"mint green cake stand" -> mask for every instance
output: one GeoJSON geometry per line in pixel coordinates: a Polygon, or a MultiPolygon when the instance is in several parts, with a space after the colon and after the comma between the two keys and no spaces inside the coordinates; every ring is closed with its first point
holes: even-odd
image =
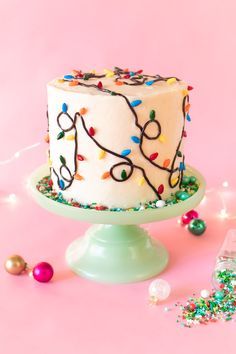
{"type": "Polygon", "coordinates": [[[203,197],[205,192],[205,182],[203,177],[198,171],[187,165],[186,175],[195,175],[200,183],[200,189],[192,196],[181,203],[158,209],[149,209],[141,211],[100,211],[78,208],[59,203],[48,198],[39,192],[36,187],[38,181],[49,174],[49,168],[45,164],[36,170],[30,177],[30,189],[33,196],[37,203],[44,208],[58,215],[95,224],[89,228],[85,234],[70,244],[66,252],[66,260],[68,265],[74,272],[83,277],[100,282],[113,283],[124,283],[141,281],[152,277],[160,273],[167,266],[168,260],[168,253],[164,246],[157,240],[150,238],[146,230],[138,226],[140,224],[160,221],[178,216],[192,209],[197,206],[203,197]]]}

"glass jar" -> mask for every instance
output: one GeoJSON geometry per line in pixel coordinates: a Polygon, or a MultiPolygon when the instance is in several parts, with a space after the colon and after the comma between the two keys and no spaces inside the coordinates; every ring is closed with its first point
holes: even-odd
{"type": "Polygon", "coordinates": [[[222,280],[225,275],[225,282],[227,279],[228,283],[227,286],[232,286],[232,288],[235,288],[236,282],[236,230],[232,229],[233,230],[229,230],[222,245],[218,254],[216,258],[216,262],[215,267],[212,278],[212,282],[215,289],[219,290],[224,284],[222,280]],[[220,273],[221,277],[218,277],[220,273]]]}

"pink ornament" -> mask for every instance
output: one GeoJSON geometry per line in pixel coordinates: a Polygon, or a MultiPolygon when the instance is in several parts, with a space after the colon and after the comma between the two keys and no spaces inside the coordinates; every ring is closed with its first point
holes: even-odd
{"type": "Polygon", "coordinates": [[[38,281],[39,282],[49,282],[53,276],[54,272],[53,268],[52,267],[49,263],[45,262],[40,262],[42,263],[38,263],[33,269],[33,275],[34,279],[38,281]]]}
{"type": "Polygon", "coordinates": [[[199,215],[197,211],[193,210],[190,211],[182,215],[181,220],[181,221],[183,225],[187,225],[189,224],[191,220],[198,218],[199,215]]]}

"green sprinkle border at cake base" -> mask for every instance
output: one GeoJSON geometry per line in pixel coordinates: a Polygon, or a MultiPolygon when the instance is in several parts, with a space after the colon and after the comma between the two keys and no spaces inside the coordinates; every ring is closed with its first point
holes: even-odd
{"type": "MultiPolygon", "coordinates": [[[[45,176],[37,183],[37,187],[38,191],[48,198],[63,204],[84,209],[89,209],[102,211],[106,210],[119,212],[122,211],[142,211],[148,209],[159,209],[158,199],[144,203],[140,203],[140,205],[129,208],[123,208],[117,207],[113,208],[109,208],[106,206],[94,202],[90,204],[83,204],[73,199],[68,200],[64,199],[61,192],[57,192],[53,189],[53,185],[50,176],[45,176]]],[[[174,193],[171,194],[169,198],[166,199],[164,204],[160,207],[167,207],[171,205],[180,203],[187,199],[193,195],[198,191],[199,187],[199,182],[195,176],[184,176],[182,185],[180,189],[174,193]]]]}

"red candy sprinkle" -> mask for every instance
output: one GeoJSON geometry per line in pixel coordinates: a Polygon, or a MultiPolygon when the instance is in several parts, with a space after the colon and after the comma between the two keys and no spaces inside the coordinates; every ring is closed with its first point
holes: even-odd
{"type": "Polygon", "coordinates": [[[130,77],[130,75],[128,74],[123,77],[125,79],[129,79],[130,77]]]}
{"type": "Polygon", "coordinates": [[[136,74],[140,74],[144,71],[142,70],[143,69],[139,70],[136,72],[136,74]]]}
{"type": "Polygon", "coordinates": [[[164,191],[164,186],[162,183],[158,188],[158,194],[162,194],[164,191]]]}
{"type": "Polygon", "coordinates": [[[183,137],[187,137],[187,132],[184,130],[182,135],[183,137]]]}
{"type": "Polygon", "coordinates": [[[196,309],[196,305],[194,303],[190,303],[189,305],[189,309],[192,311],[194,311],[196,309]]]}
{"type": "Polygon", "coordinates": [[[97,85],[97,86],[100,90],[103,89],[103,85],[101,81],[99,81],[97,85]]]}
{"type": "Polygon", "coordinates": [[[158,157],[158,153],[156,152],[152,154],[149,156],[149,158],[151,161],[156,159],[158,157]]]}
{"type": "Polygon", "coordinates": [[[190,91],[194,89],[193,88],[192,86],[188,86],[187,89],[188,90],[190,91]]]}
{"type": "Polygon", "coordinates": [[[95,129],[92,127],[90,127],[89,130],[89,134],[90,136],[94,136],[95,134],[95,129]]]}
{"type": "Polygon", "coordinates": [[[77,157],[78,160],[80,161],[84,161],[84,157],[82,155],[78,154],[77,157]]]}
{"type": "Polygon", "coordinates": [[[96,206],[95,209],[98,210],[105,210],[108,208],[104,206],[96,206]]]}
{"type": "Polygon", "coordinates": [[[53,185],[53,181],[50,179],[48,183],[51,188],[53,185]]]}

